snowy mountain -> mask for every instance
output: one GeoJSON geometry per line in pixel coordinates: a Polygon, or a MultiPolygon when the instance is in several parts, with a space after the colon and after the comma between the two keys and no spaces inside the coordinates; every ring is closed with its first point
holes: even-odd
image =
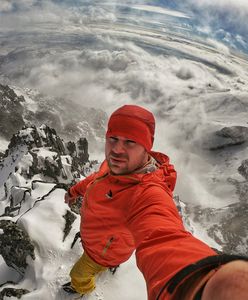
{"type": "Polygon", "coordinates": [[[88,139],[92,151],[102,143],[107,117],[106,113],[99,109],[95,109],[91,107],[86,107],[80,104],[81,103],[76,104],[72,101],[67,101],[60,98],[59,99],[42,94],[37,91],[26,88],[22,89],[18,87],[10,87],[7,85],[0,85],[0,136],[8,141],[14,133],[21,129],[24,124],[32,124],[38,126],[45,124],[55,129],[62,138],[67,141],[73,139],[73,142],[81,137],[88,139]]]}

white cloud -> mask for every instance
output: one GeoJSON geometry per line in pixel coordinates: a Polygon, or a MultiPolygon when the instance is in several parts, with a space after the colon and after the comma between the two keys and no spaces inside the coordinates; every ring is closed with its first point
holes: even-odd
{"type": "Polygon", "coordinates": [[[12,10],[12,5],[11,1],[6,0],[2,0],[0,3],[0,12],[7,12],[12,10]]]}
{"type": "Polygon", "coordinates": [[[238,35],[236,35],[236,39],[243,47],[248,49],[248,45],[246,40],[245,42],[245,40],[242,36],[238,35]]]}
{"type": "MultiPolygon", "coordinates": [[[[23,0],[20,1],[14,0],[9,4],[8,12],[7,8],[2,15],[0,21],[1,30],[9,30],[22,31],[25,29],[30,30],[30,27],[38,28],[41,30],[45,30],[54,26],[59,26],[58,29],[62,26],[64,31],[66,29],[70,30],[71,26],[76,26],[79,28],[84,25],[88,25],[89,23],[104,22],[112,22],[116,21],[116,17],[113,11],[100,6],[89,5],[75,6],[68,6],[54,3],[53,1],[23,0]]],[[[1,4],[0,6],[0,13],[1,11],[1,4]]]]}
{"type": "Polygon", "coordinates": [[[219,53],[230,54],[230,49],[225,45],[224,44],[213,39],[208,38],[207,41],[207,43],[215,48],[221,52],[219,53]]]}
{"type": "MultiPolygon", "coordinates": [[[[36,0],[1,0],[0,5],[0,12],[9,12],[13,10],[29,10],[35,4],[40,4],[40,1],[36,0]]],[[[43,3],[46,2],[45,0],[43,3]]]]}
{"type": "Polygon", "coordinates": [[[169,9],[166,9],[158,6],[146,5],[134,5],[136,6],[132,6],[132,8],[145,11],[158,13],[172,16],[182,18],[190,18],[187,14],[181,13],[181,12],[169,9]]]}
{"type": "Polygon", "coordinates": [[[190,3],[200,6],[207,6],[224,7],[236,7],[240,9],[241,10],[245,8],[246,9],[248,9],[248,2],[245,0],[218,0],[214,1],[212,0],[189,0],[190,3]]]}

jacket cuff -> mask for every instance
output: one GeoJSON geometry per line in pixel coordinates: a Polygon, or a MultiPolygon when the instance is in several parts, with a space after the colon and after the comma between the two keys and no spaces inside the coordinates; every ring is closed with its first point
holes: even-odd
{"type": "Polygon", "coordinates": [[[73,197],[72,192],[71,194],[70,187],[67,191],[67,192],[70,197],[73,197]]]}

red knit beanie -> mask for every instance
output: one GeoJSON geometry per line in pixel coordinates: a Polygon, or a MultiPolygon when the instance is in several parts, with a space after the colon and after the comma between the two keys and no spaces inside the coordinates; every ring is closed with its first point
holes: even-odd
{"type": "Polygon", "coordinates": [[[135,105],[125,105],[114,111],[111,116],[108,123],[108,127],[106,137],[115,136],[121,136],[132,140],[142,145],[149,152],[151,149],[153,144],[155,128],[155,119],[152,113],[142,107],[135,105]]]}

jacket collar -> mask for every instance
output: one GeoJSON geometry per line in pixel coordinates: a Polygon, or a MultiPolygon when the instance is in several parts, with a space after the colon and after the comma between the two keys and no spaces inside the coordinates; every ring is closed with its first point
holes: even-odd
{"type": "Polygon", "coordinates": [[[108,177],[109,181],[115,184],[123,186],[127,186],[134,185],[138,183],[142,183],[142,185],[158,185],[163,187],[170,195],[174,189],[176,181],[176,172],[173,165],[169,164],[169,157],[163,153],[157,152],[150,152],[151,158],[146,166],[144,166],[137,172],[124,175],[115,175],[111,174],[106,159],[102,164],[94,180],[98,180],[104,177],[108,177]]]}

